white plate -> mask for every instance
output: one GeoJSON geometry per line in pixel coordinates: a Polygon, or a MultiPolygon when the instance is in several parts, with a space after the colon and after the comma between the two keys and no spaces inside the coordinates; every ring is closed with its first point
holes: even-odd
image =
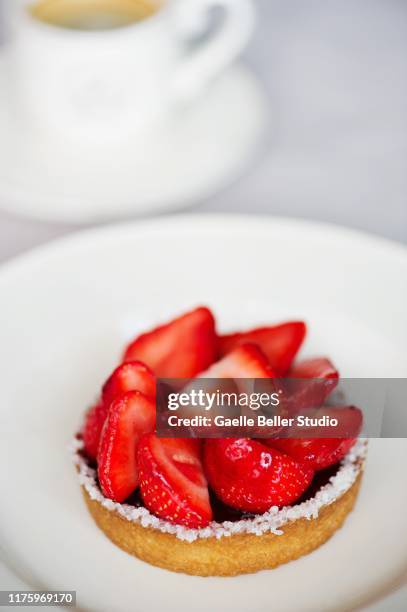
{"type": "Polygon", "coordinates": [[[305,352],[331,355],[345,376],[407,376],[405,307],[407,302],[407,249],[380,239],[325,225],[297,221],[226,216],[174,217],[89,231],[40,249],[5,266],[0,273],[0,363],[2,382],[0,445],[1,487],[0,522],[0,547],[29,584],[50,588],[77,590],[79,607],[100,612],[211,611],[318,611],[343,610],[372,601],[398,584],[407,567],[405,510],[407,503],[404,469],[407,462],[406,440],[372,440],[364,485],[355,510],[332,540],[310,555],[272,571],[229,579],[188,577],[157,569],[130,557],[110,543],[96,527],[85,509],[66,447],[95,391],[113,366],[126,339],[135,331],[204,301],[216,310],[222,329],[291,317],[305,317],[311,329],[305,352]]]}
{"type": "MultiPolygon", "coordinates": [[[[173,113],[154,130],[143,136],[129,138],[121,142],[84,146],[54,139],[51,134],[22,122],[18,115],[10,115],[10,96],[12,92],[12,78],[7,79],[7,63],[0,50],[0,205],[12,212],[37,218],[62,222],[83,223],[132,215],[143,215],[190,206],[212,195],[235,179],[251,161],[267,128],[266,100],[257,80],[250,72],[242,67],[235,67],[216,80],[206,92],[192,104],[173,113]]],[[[19,106],[13,101],[11,106],[13,110],[19,106]]]]}

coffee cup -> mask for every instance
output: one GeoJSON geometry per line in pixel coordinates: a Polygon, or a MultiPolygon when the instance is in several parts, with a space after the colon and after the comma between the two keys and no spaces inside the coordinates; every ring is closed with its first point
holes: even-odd
{"type": "Polygon", "coordinates": [[[228,67],[242,51],[249,39],[254,25],[254,10],[251,0],[38,0],[20,4],[14,23],[14,34],[11,45],[11,59],[19,109],[34,125],[45,126],[67,138],[78,137],[83,141],[128,135],[132,132],[147,129],[168,112],[202,92],[213,78],[228,67]],[[218,27],[207,30],[211,9],[221,7],[224,16],[218,27]]]}

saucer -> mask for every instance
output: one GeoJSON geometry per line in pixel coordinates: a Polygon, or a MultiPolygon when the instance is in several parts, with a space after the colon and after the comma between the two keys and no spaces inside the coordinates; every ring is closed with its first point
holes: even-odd
{"type": "Polygon", "coordinates": [[[50,134],[16,120],[11,116],[10,89],[7,85],[7,57],[0,57],[0,207],[15,213],[45,220],[79,223],[102,221],[125,216],[145,215],[190,206],[210,196],[235,179],[250,162],[266,128],[267,102],[256,78],[246,69],[240,66],[233,67],[214,82],[204,94],[188,106],[175,111],[147,134],[103,146],[81,145],[59,141],[50,134]]]}

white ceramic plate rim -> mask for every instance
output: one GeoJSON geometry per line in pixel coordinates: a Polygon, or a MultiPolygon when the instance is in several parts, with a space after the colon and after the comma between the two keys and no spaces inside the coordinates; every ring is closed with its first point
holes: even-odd
{"type": "Polygon", "coordinates": [[[116,222],[111,224],[80,229],[62,238],[53,239],[45,244],[33,248],[4,262],[0,267],[0,282],[5,274],[13,273],[18,267],[33,264],[45,257],[52,257],[54,253],[66,251],[78,247],[91,241],[102,241],[107,237],[113,240],[117,236],[125,234],[129,235],[147,230],[162,229],[163,224],[169,231],[174,225],[174,229],[184,229],[197,227],[201,229],[218,231],[220,226],[225,223],[234,230],[265,229],[268,225],[274,229],[279,229],[311,232],[325,235],[330,234],[330,239],[349,242],[357,242],[365,249],[379,249],[384,257],[394,257],[399,263],[407,265],[407,245],[390,239],[361,230],[331,223],[299,218],[266,215],[233,213],[232,214],[218,213],[198,214],[200,213],[182,214],[163,215],[157,218],[116,222]]]}

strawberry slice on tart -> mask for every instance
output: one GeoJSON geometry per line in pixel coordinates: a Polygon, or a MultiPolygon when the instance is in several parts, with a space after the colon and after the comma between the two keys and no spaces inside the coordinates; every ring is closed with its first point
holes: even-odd
{"type": "Polygon", "coordinates": [[[247,438],[238,439],[216,439],[206,440],[204,447],[204,465],[209,484],[221,501],[233,508],[250,513],[264,513],[273,506],[281,507],[293,503],[303,494],[310,484],[314,475],[314,470],[273,448],[268,447],[260,442],[247,438]]]}
{"type": "Polygon", "coordinates": [[[291,368],[286,379],[280,381],[281,387],[283,392],[280,399],[280,409],[285,412],[287,416],[292,416],[307,408],[315,408],[321,406],[329,395],[337,386],[339,379],[339,373],[331,361],[326,358],[313,358],[300,361],[291,368]]]}
{"type": "Polygon", "coordinates": [[[356,438],[348,439],[324,438],[302,439],[289,438],[285,439],[276,439],[271,446],[285,453],[294,459],[307,465],[316,471],[324,469],[337,463],[344,457],[356,441],[356,438]]]}
{"type": "Polygon", "coordinates": [[[288,374],[289,378],[322,378],[328,380],[337,381],[339,377],[338,371],[331,361],[325,357],[317,357],[315,358],[311,358],[303,359],[293,364],[288,374]]]}
{"type": "Polygon", "coordinates": [[[148,367],[140,362],[135,361],[123,364],[116,368],[112,374],[105,383],[102,388],[102,396],[99,402],[86,413],[82,433],[85,451],[90,459],[96,460],[103,426],[107,417],[110,404],[119,396],[129,391],[136,390],[140,391],[150,397],[154,398],[156,393],[156,381],[154,375],[148,367]]]}
{"type": "Polygon", "coordinates": [[[219,336],[218,340],[219,352],[221,357],[227,354],[243,344],[250,343],[256,344],[263,352],[267,358],[271,366],[278,376],[284,376],[289,369],[294,359],[302,344],[306,334],[306,326],[304,322],[300,321],[293,321],[270,327],[260,327],[248,331],[219,336]]]}
{"type": "MultiPolygon", "coordinates": [[[[337,437],[323,437],[321,436],[333,434],[329,427],[315,427],[315,437],[299,438],[294,437],[269,439],[264,440],[265,444],[281,451],[298,461],[317,471],[331,466],[341,461],[355,443],[363,424],[363,416],[361,410],[353,406],[339,407],[322,407],[313,414],[313,418],[327,416],[338,419],[337,437]]],[[[308,430],[311,435],[313,430],[308,430]]]]}
{"type": "Polygon", "coordinates": [[[260,378],[272,378],[275,376],[267,358],[260,348],[252,343],[244,343],[225,355],[222,359],[215,363],[207,370],[200,374],[200,378],[234,378],[232,379],[247,378],[253,379],[260,378]]]}
{"type": "Polygon", "coordinates": [[[153,431],[155,427],[156,413],[155,400],[138,391],[130,391],[115,399],[110,406],[108,413],[101,435],[98,452],[98,474],[100,486],[105,496],[117,502],[122,502],[139,486],[140,479],[136,456],[137,445],[143,434],[153,431]]]}
{"type": "Polygon", "coordinates": [[[123,361],[140,360],[152,369],[158,378],[190,378],[195,376],[200,372],[208,368],[217,359],[217,342],[214,317],[209,309],[205,307],[199,307],[171,321],[137,337],[127,348],[124,355],[123,361]]]}
{"type": "Polygon", "coordinates": [[[192,439],[170,439],[158,438],[156,434],[148,434],[142,438],[139,444],[137,453],[140,476],[140,492],[145,506],[155,515],[170,522],[192,528],[206,527],[212,519],[212,510],[210,504],[207,482],[202,465],[199,441],[192,439]]]}
{"type": "Polygon", "coordinates": [[[137,390],[141,392],[146,396],[154,398],[156,394],[156,380],[152,371],[143,363],[139,361],[129,361],[118,366],[102,387],[102,399],[105,404],[110,405],[113,400],[127,391],[137,390]]]}
{"type": "Polygon", "coordinates": [[[84,423],[82,430],[82,437],[85,451],[88,457],[93,460],[96,460],[98,451],[101,433],[108,413],[108,406],[102,402],[90,408],[86,413],[84,423]]]}
{"type": "MultiPolygon", "coordinates": [[[[235,392],[244,393],[249,393],[254,391],[253,385],[255,384],[257,391],[260,386],[264,392],[274,390],[273,383],[274,373],[267,359],[259,347],[253,344],[246,343],[236,348],[213,365],[199,376],[200,383],[200,387],[205,389],[207,393],[220,391],[224,393],[231,393],[235,392]],[[263,380],[259,384],[259,379],[263,380]]],[[[247,409],[238,405],[234,407],[229,407],[229,416],[243,412],[247,409]]],[[[221,406],[212,408],[212,417],[215,417],[218,412],[220,414],[221,406]]],[[[190,386],[194,386],[193,380],[190,386]]],[[[192,415],[193,410],[189,409],[192,415]]]]}

